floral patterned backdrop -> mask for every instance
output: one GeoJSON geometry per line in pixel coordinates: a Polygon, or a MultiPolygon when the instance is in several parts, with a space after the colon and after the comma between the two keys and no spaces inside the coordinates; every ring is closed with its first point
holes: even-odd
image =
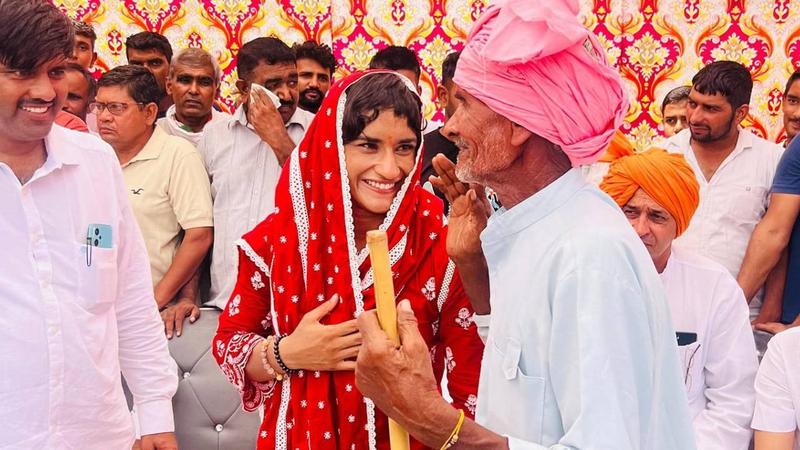
{"type": "MultiPolygon", "coordinates": [[[[124,43],[126,37],[144,29],[160,32],[168,37],[175,48],[190,46],[206,48],[217,56],[224,72],[221,96],[226,105],[232,105],[235,94],[235,54],[242,44],[256,37],[274,35],[290,44],[311,38],[331,45],[339,61],[339,74],[366,67],[372,55],[387,45],[406,45],[417,52],[423,65],[421,84],[426,101],[425,112],[429,118],[442,119],[433,99],[443,60],[449,51],[460,49],[471,25],[491,0],[82,0],[52,0],[69,15],[93,24],[99,36],[96,47],[99,55],[96,70],[100,72],[125,62],[124,43]]],[[[713,60],[728,59],[740,62],[749,68],[755,81],[748,126],[769,139],[779,140],[783,138],[780,103],[785,81],[800,61],[800,0],[581,0],[581,19],[604,43],[609,57],[626,80],[632,101],[624,130],[641,149],[660,133],[660,101],[671,88],[688,83],[699,68],[713,60]]]]}

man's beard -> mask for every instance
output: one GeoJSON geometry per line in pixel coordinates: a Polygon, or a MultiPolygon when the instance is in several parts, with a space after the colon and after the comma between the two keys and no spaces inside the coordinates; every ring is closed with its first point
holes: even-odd
{"type": "Polygon", "coordinates": [[[731,118],[726,127],[722,132],[717,134],[713,134],[711,129],[707,134],[701,135],[696,135],[691,128],[691,123],[690,126],[691,139],[697,142],[704,143],[709,143],[717,141],[725,137],[730,131],[735,124],[735,114],[732,114],[731,118]]]}
{"type": "Polygon", "coordinates": [[[313,113],[317,113],[324,99],[325,94],[317,88],[311,87],[301,91],[299,97],[298,104],[301,108],[305,110],[313,113]],[[305,94],[309,92],[316,92],[318,95],[317,99],[315,100],[308,99],[305,94]]]}

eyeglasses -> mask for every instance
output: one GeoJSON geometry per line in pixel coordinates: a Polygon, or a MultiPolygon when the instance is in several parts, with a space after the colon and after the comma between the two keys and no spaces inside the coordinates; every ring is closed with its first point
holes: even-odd
{"type": "Polygon", "coordinates": [[[133,105],[137,105],[141,108],[146,104],[138,102],[136,103],[114,102],[105,103],[99,102],[91,102],[88,106],[89,112],[99,115],[101,113],[106,109],[113,115],[118,116],[123,114],[127,110],[129,106],[133,105]]]}

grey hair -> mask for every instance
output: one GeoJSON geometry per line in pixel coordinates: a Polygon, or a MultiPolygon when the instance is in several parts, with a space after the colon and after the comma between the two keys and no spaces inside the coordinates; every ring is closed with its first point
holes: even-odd
{"type": "Polygon", "coordinates": [[[186,48],[178,51],[173,57],[170,64],[169,73],[169,78],[173,78],[176,65],[181,64],[195,67],[200,66],[211,66],[213,69],[216,85],[220,84],[222,72],[218,62],[209,52],[199,48],[186,48]]]}

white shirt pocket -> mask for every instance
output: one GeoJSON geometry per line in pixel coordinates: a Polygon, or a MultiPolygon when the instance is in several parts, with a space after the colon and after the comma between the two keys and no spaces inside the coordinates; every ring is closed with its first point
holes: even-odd
{"type": "Polygon", "coordinates": [[[92,313],[102,313],[112,305],[116,297],[117,285],[117,248],[103,248],[84,245],[79,246],[78,290],[75,298],[82,308],[92,313]]]}
{"type": "Polygon", "coordinates": [[[490,423],[503,425],[501,432],[514,430],[513,437],[532,442],[540,442],[542,437],[542,430],[545,402],[545,390],[546,382],[544,378],[526,375],[521,368],[522,348],[520,341],[513,337],[502,337],[497,341],[491,341],[493,346],[488,363],[501,372],[499,376],[491,377],[488,381],[491,386],[489,393],[493,398],[490,402],[495,405],[502,404],[504,408],[498,408],[494,411],[486,411],[490,417],[490,423]]]}

